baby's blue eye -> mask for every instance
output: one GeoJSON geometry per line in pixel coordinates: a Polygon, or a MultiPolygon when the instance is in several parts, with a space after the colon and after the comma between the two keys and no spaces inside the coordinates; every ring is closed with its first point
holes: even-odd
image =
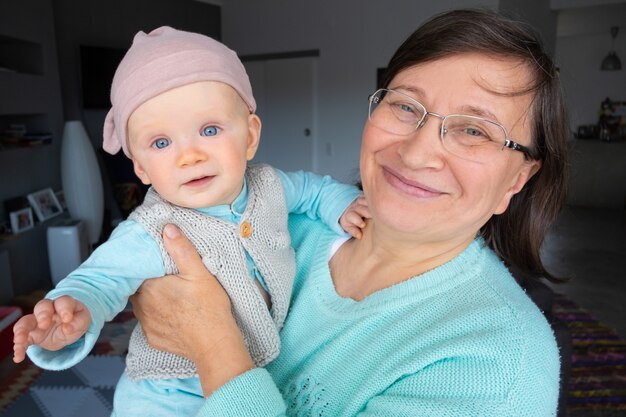
{"type": "Polygon", "coordinates": [[[170,145],[171,141],[169,139],[165,138],[161,138],[157,139],[153,142],[152,147],[159,149],[162,149],[170,145]]]}
{"type": "Polygon", "coordinates": [[[203,136],[214,136],[218,134],[221,130],[220,128],[216,126],[211,125],[203,128],[202,133],[203,136]]]}

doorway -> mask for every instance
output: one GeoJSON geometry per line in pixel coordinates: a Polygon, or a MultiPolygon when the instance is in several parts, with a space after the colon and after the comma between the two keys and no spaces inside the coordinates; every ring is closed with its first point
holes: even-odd
{"type": "Polygon", "coordinates": [[[257,112],[263,123],[259,149],[253,161],[257,163],[266,163],[285,171],[307,170],[311,171],[315,169],[316,163],[314,154],[316,134],[315,124],[316,118],[318,51],[306,51],[298,53],[290,53],[241,57],[249,77],[257,104],[257,112]]]}

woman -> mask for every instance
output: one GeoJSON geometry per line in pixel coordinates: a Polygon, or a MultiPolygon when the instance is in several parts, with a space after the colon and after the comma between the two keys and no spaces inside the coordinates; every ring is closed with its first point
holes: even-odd
{"type": "Polygon", "coordinates": [[[281,355],[265,369],[255,369],[231,314],[229,300],[217,281],[206,272],[191,245],[174,227],[165,228],[165,243],[181,271],[180,276],[147,282],[133,304],[150,341],[155,347],[183,355],[196,362],[206,400],[200,415],[267,416],[281,415],[490,416],[555,416],[558,393],[559,361],[557,346],[548,323],[509,273],[507,266],[547,274],[538,255],[547,228],[557,215],[564,195],[567,128],[556,69],[528,28],[489,11],[464,10],[445,13],[426,22],[403,43],[390,61],[382,88],[369,97],[369,117],[363,132],[360,166],[364,195],[372,215],[360,240],[341,241],[322,225],[296,215],[289,220],[298,266],[291,308],[281,335],[281,355]]]}

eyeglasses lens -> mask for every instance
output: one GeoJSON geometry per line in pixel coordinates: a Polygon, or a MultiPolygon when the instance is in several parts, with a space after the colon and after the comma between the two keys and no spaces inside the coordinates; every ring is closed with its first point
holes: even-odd
{"type": "MultiPolygon", "coordinates": [[[[482,162],[494,157],[496,152],[501,151],[506,138],[506,134],[502,127],[495,123],[479,117],[464,115],[450,115],[443,118],[441,129],[441,139],[446,150],[462,158],[482,162]]],[[[369,110],[369,119],[372,125],[394,135],[410,135],[419,128],[427,113],[423,105],[407,95],[392,90],[380,89],[370,97],[369,110]]],[[[428,116],[440,117],[429,112],[428,116]]]]}

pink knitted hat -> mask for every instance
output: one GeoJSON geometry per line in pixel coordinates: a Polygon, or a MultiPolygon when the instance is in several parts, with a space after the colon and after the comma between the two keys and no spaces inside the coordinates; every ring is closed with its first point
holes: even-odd
{"type": "Polygon", "coordinates": [[[111,95],[112,107],[105,119],[103,135],[103,149],[110,154],[115,154],[121,149],[130,158],[127,142],[127,121],[134,110],[148,100],[170,89],[201,81],[218,81],[229,85],[237,91],[253,114],[257,108],[248,76],[242,63],[234,52],[221,43],[205,35],[177,30],[164,25],[147,34],[140,31],[135,35],[133,43],[118,66],[112,82],[111,95]]]}

